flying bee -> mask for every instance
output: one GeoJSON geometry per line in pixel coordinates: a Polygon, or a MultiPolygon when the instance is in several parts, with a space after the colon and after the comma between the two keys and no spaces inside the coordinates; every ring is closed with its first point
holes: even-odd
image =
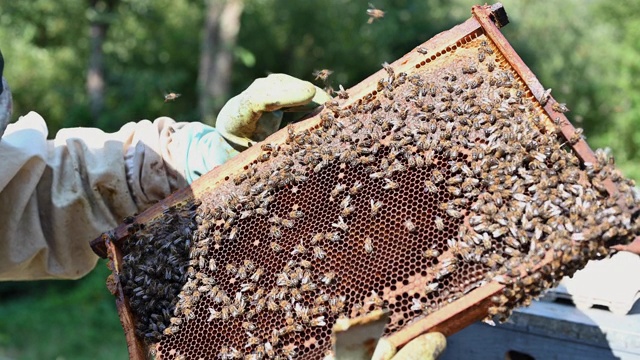
{"type": "Polygon", "coordinates": [[[175,100],[181,96],[181,94],[172,92],[171,92],[164,95],[164,101],[165,103],[170,101],[174,101],[175,100]]]}
{"type": "Polygon", "coordinates": [[[565,103],[557,103],[557,102],[552,105],[552,109],[557,112],[564,113],[568,112],[569,110],[565,103]]]}
{"type": "Polygon", "coordinates": [[[369,254],[373,253],[374,249],[373,242],[371,238],[370,237],[366,237],[364,241],[364,248],[365,252],[369,254]]]}
{"type": "Polygon", "coordinates": [[[407,219],[404,224],[405,228],[411,233],[412,233],[416,232],[417,228],[415,224],[413,223],[411,219],[407,219]]]}
{"type": "Polygon", "coordinates": [[[319,79],[323,81],[327,81],[328,77],[333,73],[333,71],[328,69],[321,69],[323,70],[318,70],[314,71],[312,75],[316,76],[315,77],[315,81],[319,79]]]}
{"type": "Polygon", "coordinates": [[[373,4],[369,3],[369,8],[366,12],[369,17],[369,18],[367,22],[368,24],[372,24],[375,20],[383,18],[385,14],[385,12],[381,10],[376,8],[373,4]]]}

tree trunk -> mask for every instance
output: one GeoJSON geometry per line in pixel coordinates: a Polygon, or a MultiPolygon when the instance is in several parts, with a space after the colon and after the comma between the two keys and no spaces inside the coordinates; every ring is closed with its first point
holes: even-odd
{"type": "Polygon", "coordinates": [[[90,0],[89,3],[91,12],[90,23],[90,52],[86,83],[87,92],[88,94],[90,111],[93,123],[96,124],[104,108],[104,94],[105,90],[104,69],[104,60],[103,45],[108,31],[110,15],[112,14],[119,1],[120,0],[90,0]]]}
{"type": "Polygon", "coordinates": [[[200,60],[199,77],[199,104],[202,121],[214,125],[216,115],[229,97],[231,77],[233,65],[233,52],[240,26],[240,21],[244,5],[243,0],[207,0],[207,13],[205,21],[200,60]]]}

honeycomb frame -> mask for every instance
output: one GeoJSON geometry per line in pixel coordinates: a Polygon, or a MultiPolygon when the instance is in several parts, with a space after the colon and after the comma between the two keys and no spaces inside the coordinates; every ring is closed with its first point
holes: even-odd
{"type": "MultiPolygon", "coordinates": [[[[557,110],[556,101],[552,97],[542,100],[545,95],[544,89],[499,31],[499,27],[507,24],[506,15],[500,4],[491,6],[477,6],[472,9],[473,17],[464,23],[425,42],[400,59],[389,65],[396,74],[403,72],[409,74],[430,67],[447,67],[443,62],[458,61],[451,54],[471,43],[478,37],[483,36],[490,40],[494,49],[527,87],[527,96],[532,96],[538,104],[545,103],[543,110],[546,115],[538,126],[553,132],[557,125],[564,139],[577,139],[569,144],[583,163],[597,163],[596,156],[562,113],[557,110]],[[424,48],[428,49],[428,54],[422,53],[424,48]]],[[[399,347],[426,331],[439,331],[449,335],[476,321],[486,317],[489,309],[495,306],[495,299],[503,294],[508,285],[503,281],[489,281],[472,289],[451,303],[407,324],[403,323],[387,334],[387,340],[399,347]]],[[[193,198],[202,200],[215,191],[220,198],[230,195],[224,185],[234,179],[234,175],[247,171],[252,164],[258,164],[265,151],[261,146],[254,146],[221,167],[207,174],[193,184],[191,188],[180,191],[136,217],[133,224],[150,224],[162,216],[167,208],[194,206],[193,198]]],[[[131,358],[141,359],[145,357],[146,347],[134,331],[134,317],[119,280],[123,260],[122,247],[125,240],[133,230],[131,224],[123,224],[112,232],[104,235],[91,244],[98,255],[111,257],[115,276],[110,278],[110,288],[116,297],[119,314],[123,323],[131,358]]],[[[376,88],[379,79],[388,76],[388,71],[383,69],[347,91],[348,99],[338,100],[337,106],[343,109],[363,101],[367,103],[373,101],[379,94],[376,88]]],[[[270,136],[263,144],[284,144],[291,140],[291,134],[298,134],[322,127],[321,114],[270,136]]],[[[554,253],[550,250],[534,269],[516,268],[513,278],[518,277],[518,271],[523,278],[553,261],[554,253]]],[[[611,179],[605,179],[602,184],[612,196],[618,191],[611,179]]],[[[384,295],[385,299],[400,295],[404,289],[400,286],[384,295]]],[[[453,227],[454,223],[447,221],[447,228],[453,227]]],[[[405,308],[409,299],[402,299],[405,308]]]]}

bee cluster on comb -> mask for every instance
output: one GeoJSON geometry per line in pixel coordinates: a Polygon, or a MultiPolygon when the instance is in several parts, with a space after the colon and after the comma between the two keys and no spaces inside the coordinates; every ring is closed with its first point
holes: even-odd
{"type": "Polygon", "coordinates": [[[135,224],[125,245],[120,281],[137,322],[137,335],[146,340],[159,359],[258,359],[321,358],[331,353],[331,327],[339,317],[353,317],[387,307],[392,315],[384,334],[392,334],[415,320],[436,311],[494,280],[505,285],[501,294],[491,297],[494,304],[487,315],[504,321],[514,307],[528,304],[534,297],[594,259],[608,255],[608,241],[627,241],[638,233],[638,223],[630,215],[636,204],[631,182],[623,177],[605,152],[596,150],[596,162],[582,164],[569,146],[583,139],[562,137],[559,129],[488,37],[479,30],[438,56],[443,66],[417,66],[410,75],[384,63],[385,74],[370,93],[345,105],[348,95],[326,103],[317,126],[298,132],[289,127],[286,142],[261,144],[261,154],[244,171],[196,201],[166,209],[163,214],[143,227],[135,224]],[[619,191],[611,197],[603,183],[611,180],[619,191]]]}

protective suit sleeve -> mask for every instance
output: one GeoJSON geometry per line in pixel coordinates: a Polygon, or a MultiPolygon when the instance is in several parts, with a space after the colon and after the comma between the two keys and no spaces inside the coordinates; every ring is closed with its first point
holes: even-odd
{"type": "Polygon", "coordinates": [[[166,117],[126,124],[117,133],[106,133],[96,128],[72,128],[59,131],[54,140],[47,140],[48,132],[44,119],[38,113],[32,112],[8,126],[0,142],[0,273],[0,280],[18,280],[56,278],[76,279],[93,269],[97,260],[89,245],[89,241],[119,224],[125,216],[142,211],[176,190],[186,186],[185,171],[190,135],[206,125],[198,123],[178,123],[166,117]]]}

